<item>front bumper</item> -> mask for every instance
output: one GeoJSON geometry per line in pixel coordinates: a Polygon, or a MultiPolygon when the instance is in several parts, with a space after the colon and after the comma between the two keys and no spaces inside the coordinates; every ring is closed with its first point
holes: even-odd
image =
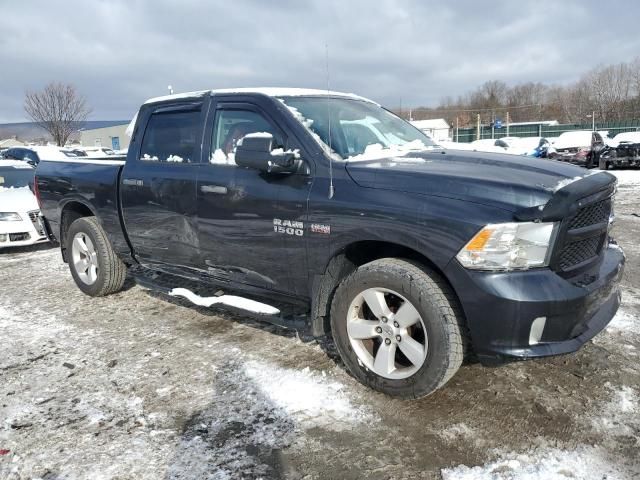
{"type": "Polygon", "coordinates": [[[22,219],[21,221],[0,221],[0,249],[8,247],[14,247],[27,246],[48,241],[44,227],[43,220],[39,212],[18,212],[22,219]],[[32,213],[33,214],[35,221],[31,220],[32,213]]]}
{"type": "Polygon", "coordinates": [[[586,286],[580,286],[579,279],[564,279],[549,269],[533,269],[528,271],[498,272],[483,272],[467,270],[454,260],[450,263],[445,272],[456,290],[465,313],[474,351],[480,361],[485,364],[494,364],[512,360],[533,358],[570,353],[575,351],[605,328],[615,314],[620,304],[620,282],[625,260],[623,252],[619,248],[610,246],[602,253],[602,260],[591,274],[596,278],[586,286]],[[533,321],[542,317],[546,318],[541,337],[535,341],[531,340],[533,321]]]}

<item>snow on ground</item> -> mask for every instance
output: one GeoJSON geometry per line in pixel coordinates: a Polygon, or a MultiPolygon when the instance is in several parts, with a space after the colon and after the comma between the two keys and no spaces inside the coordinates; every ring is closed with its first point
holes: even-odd
{"type": "Polygon", "coordinates": [[[584,446],[574,450],[565,450],[556,448],[544,449],[537,449],[522,453],[509,453],[500,455],[498,459],[482,466],[471,467],[463,466],[442,470],[442,480],[552,480],[601,479],[620,480],[632,478],[629,469],[619,465],[609,459],[607,453],[597,446],[584,446]]]}
{"type": "Polygon", "coordinates": [[[640,168],[635,170],[609,170],[609,174],[610,173],[617,177],[618,181],[618,188],[630,190],[631,189],[640,189],[640,168]]]}
{"type": "Polygon", "coordinates": [[[616,387],[608,383],[605,386],[610,393],[610,399],[598,409],[598,413],[589,418],[588,422],[592,428],[609,436],[628,436],[635,439],[640,452],[640,407],[638,393],[636,389],[628,386],[616,387]]]}
{"type": "Polygon", "coordinates": [[[323,371],[321,376],[310,371],[309,367],[299,370],[281,368],[262,361],[250,361],[245,364],[245,372],[271,401],[280,407],[298,421],[303,428],[311,428],[317,426],[322,426],[338,430],[352,428],[352,423],[372,422],[373,418],[362,406],[353,405],[345,391],[345,385],[337,380],[328,378],[323,371]]]}

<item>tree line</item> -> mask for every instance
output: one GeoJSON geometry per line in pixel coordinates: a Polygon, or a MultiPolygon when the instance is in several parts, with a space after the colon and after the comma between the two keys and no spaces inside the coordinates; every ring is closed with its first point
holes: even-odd
{"type": "Polygon", "coordinates": [[[479,113],[483,124],[488,124],[497,119],[506,120],[507,111],[511,122],[557,120],[561,123],[590,123],[594,114],[596,122],[624,120],[640,118],[640,56],[629,62],[597,67],[584,74],[574,83],[567,85],[550,85],[539,82],[526,82],[511,86],[500,80],[487,81],[474,90],[455,98],[449,96],[442,99],[437,107],[421,107],[410,110],[397,111],[404,119],[410,116],[415,120],[434,118],[444,118],[455,127],[457,118],[459,127],[475,126],[479,113]]]}

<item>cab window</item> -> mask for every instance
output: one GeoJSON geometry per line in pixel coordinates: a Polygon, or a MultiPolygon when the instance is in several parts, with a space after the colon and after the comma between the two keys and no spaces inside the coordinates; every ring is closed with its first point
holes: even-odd
{"type": "Polygon", "coordinates": [[[152,114],[147,124],[141,146],[140,155],[140,160],[149,162],[190,164],[199,162],[199,133],[201,118],[200,110],[189,110],[187,111],[160,111],[152,114]]]}
{"type": "Polygon", "coordinates": [[[235,165],[234,157],[238,141],[245,136],[252,133],[264,132],[272,134],[274,138],[274,149],[282,146],[282,138],[278,131],[268,119],[260,113],[250,110],[226,109],[217,110],[212,136],[212,142],[210,162],[216,164],[220,164],[235,165]]]}

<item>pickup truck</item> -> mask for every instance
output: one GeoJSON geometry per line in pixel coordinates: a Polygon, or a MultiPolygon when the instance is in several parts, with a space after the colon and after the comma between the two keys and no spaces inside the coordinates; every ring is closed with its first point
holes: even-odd
{"type": "Polygon", "coordinates": [[[126,159],[41,161],[36,174],[37,193],[50,236],[58,241],[76,285],[88,295],[99,296],[122,290],[127,273],[143,286],[188,298],[202,305],[225,304],[282,325],[308,329],[315,337],[332,338],[347,370],[365,385],[396,397],[413,398],[427,395],[447,383],[467,357],[491,366],[509,361],[574,352],[606,326],[619,308],[624,253],[608,235],[617,180],[608,173],[558,162],[507,155],[442,149],[417,129],[374,102],[351,94],[299,89],[207,90],[151,99],[138,110],[126,159]]]}

